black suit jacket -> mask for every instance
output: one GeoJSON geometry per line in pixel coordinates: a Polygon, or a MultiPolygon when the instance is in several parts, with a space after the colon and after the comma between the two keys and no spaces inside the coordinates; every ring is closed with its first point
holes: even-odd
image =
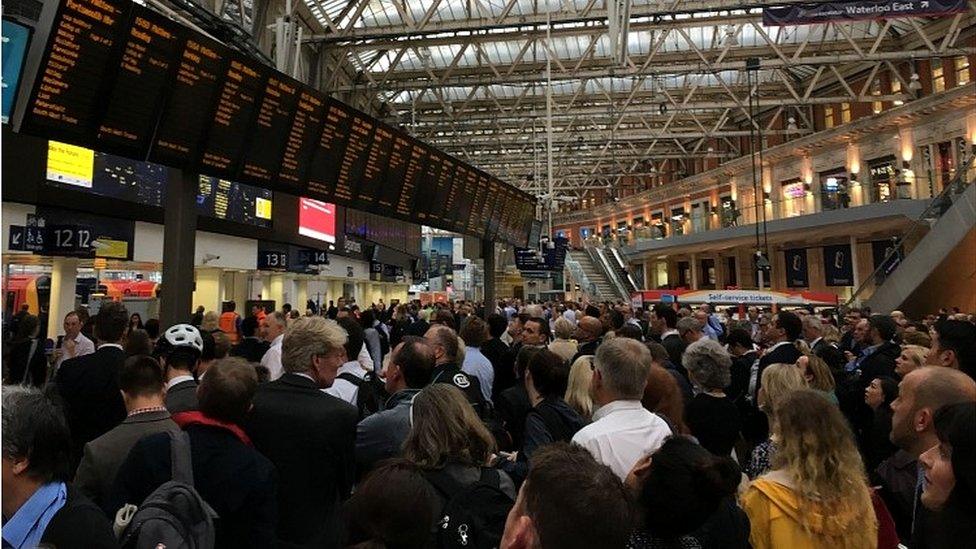
{"type": "Polygon", "coordinates": [[[254,337],[245,337],[235,346],[230,350],[230,355],[244,358],[250,362],[259,363],[270,346],[271,345],[267,342],[254,337]]]}
{"type": "Polygon", "coordinates": [[[687,345],[684,342],[678,334],[671,334],[661,340],[661,344],[664,346],[668,353],[669,359],[684,375],[688,375],[684,371],[682,364],[682,355],[687,345]]]}
{"type": "Polygon", "coordinates": [[[53,547],[59,549],[106,549],[115,548],[119,546],[112,529],[112,525],[101,510],[75,488],[69,485],[67,489],[67,498],[65,504],[51,519],[40,540],[41,547],[53,547]]]}
{"type": "Polygon", "coordinates": [[[756,390],[758,395],[758,389],[761,385],[762,372],[770,365],[779,363],[794,364],[802,356],[800,352],[793,343],[788,343],[777,347],[771,351],[762,355],[759,360],[759,368],[756,386],[756,390]]]}
{"type": "Polygon", "coordinates": [[[274,463],[278,472],[278,500],[279,518],[276,536],[280,546],[336,548],[340,546],[341,533],[339,508],[341,500],[349,495],[355,476],[354,450],[358,410],[353,406],[320,390],[312,380],[299,375],[286,373],[278,380],[261,385],[253,400],[253,407],[246,429],[257,449],[274,463]]]}
{"type": "Polygon", "coordinates": [[[199,384],[196,380],[187,380],[176,384],[168,389],[165,398],[165,405],[168,411],[172,414],[198,410],[198,404],[196,392],[199,384]]]}
{"type": "Polygon", "coordinates": [[[84,444],[102,435],[120,423],[127,416],[118,383],[118,377],[126,356],[123,350],[116,347],[102,346],[94,353],[77,357],[64,361],[59,369],[55,379],[58,392],[64,403],[67,422],[71,433],[74,456],[73,466],[77,466],[84,444]]]}
{"type": "Polygon", "coordinates": [[[493,399],[504,390],[514,385],[516,378],[514,367],[514,361],[507,344],[497,338],[492,338],[483,344],[480,349],[482,353],[492,364],[494,375],[492,390],[493,399]]]}
{"type": "Polygon", "coordinates": [[[32,386],[37,387],[43,386],[46,380],[47,366],[45,351],[45,344],[43,340],[37,339],[33,356],[30,352],[33,340],[28,339],[12,344],[8,359],[8,371],[6,383],[11,384],[19,384],[23,382],[26,372],[30,372],[32,386]],[[30,356],[30,364],[27,363],[30,356]]]}
{"type": "Polygon", "coordinates": [[[422,319],[419,319],[405,328],[405,335],[412,335],[422,337],[425,335],[430,326],[428,322],[422,319]]]}

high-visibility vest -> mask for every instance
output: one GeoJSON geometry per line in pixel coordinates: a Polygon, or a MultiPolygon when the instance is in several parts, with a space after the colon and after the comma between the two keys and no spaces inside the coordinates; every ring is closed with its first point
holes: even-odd
{"type": "Polygon", "coordinates": [[[237,325],[236,326],[238,315],[234,312],[223,312],[219,319],[219,329],[226,334],[230,340],[232,344],[236,343],[238,340],[237,325]]]}

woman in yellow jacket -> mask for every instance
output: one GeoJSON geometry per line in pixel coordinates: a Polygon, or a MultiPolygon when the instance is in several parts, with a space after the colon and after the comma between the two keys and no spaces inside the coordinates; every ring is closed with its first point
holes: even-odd
{"type": "Polygon", "coordinates": [[[742,497],[742,504],[751,522],[750,543],[754,549],[875,549],[878,544],[878,528],[869,488],[852,434],[838,408],[821,395],[811,390],[799,390],[786,398],[776,413],[774,440],[777,450],[773,458],[772,470],[752,483],[742,497]]]}

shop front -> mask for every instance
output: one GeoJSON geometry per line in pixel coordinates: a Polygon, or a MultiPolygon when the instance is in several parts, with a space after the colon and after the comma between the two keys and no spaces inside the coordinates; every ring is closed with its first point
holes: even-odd
{"type": "Polygon", "coordinates": [[[849,181],[847,172],[845,168],[838,168],[819,173],[822,210],[835,210],[849,207],[850,203],[849,181]]]}

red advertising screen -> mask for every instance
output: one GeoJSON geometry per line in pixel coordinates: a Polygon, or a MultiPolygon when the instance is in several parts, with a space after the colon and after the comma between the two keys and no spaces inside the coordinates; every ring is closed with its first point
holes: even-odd
{"type": "Polygon", "coordinates": [[[335,208],[334,204],[308,198],[300,197],[299,228],[299,234],[319,240],[331,243],[336,243],[336,233],[335,208]]]}

